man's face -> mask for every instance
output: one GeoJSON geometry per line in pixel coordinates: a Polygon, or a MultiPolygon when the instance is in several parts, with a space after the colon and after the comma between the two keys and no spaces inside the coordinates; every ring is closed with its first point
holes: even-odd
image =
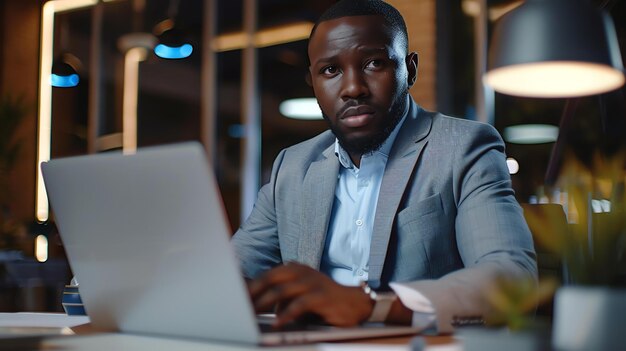
{"type": "Polygon", "coordinates": [[[406,110],[409,81],[414,81],[416,58],[414,53],[406,57],[406,49],[399,33],[395,33],[385,25],[382,16],[350,16],[322,22],[318,26],[309,43],[308,52],[311,64],[309,68],[312,86],[323,114],[340,143],[352,155],[361,155],[378,149],[393,130],[406,110]]]}

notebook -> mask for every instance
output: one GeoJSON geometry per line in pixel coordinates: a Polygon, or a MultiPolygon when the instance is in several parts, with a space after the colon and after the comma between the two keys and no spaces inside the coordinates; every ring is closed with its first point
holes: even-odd
{"type": "Polygon", "coordinates": [[[312,330],[261,331],[230,241],[231,233],[215,176],[199,143],[191,142],[141,149],[134,155],[111,153],[57,159],[41,164],[43,176],[54,215],[72,270],[79,282],[81,297],[93,325],[104,330],[270,345],[413,334],[420,331],[408,326],[363,325],[356,328],[340,328],[325,326],[311,326],[312,330]]]}

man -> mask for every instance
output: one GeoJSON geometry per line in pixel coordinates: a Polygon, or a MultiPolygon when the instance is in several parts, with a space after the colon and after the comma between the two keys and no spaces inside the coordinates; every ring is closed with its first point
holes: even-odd
{"type": "Polygon", "coordinates": [[[370,320],[435,327],[438,332],[450,332],[454,318],[479,317],[490,312],[485,293],[499,277],[536,279],[536,270],[532,240],[514,195],[505,162],[504,146],[497,132],[489,125],[457,119],[421,109],[407,93],[417,78],[417,53],[409,52],[406,25],[397,10],[382,1],[343,0],[324,13],[312,31],[309,43],[309,80],[330,130],[281,152],[275,161],[269,183],[262,187],[252,213],[232,238],[256,308],[262,310],[277,306],[277,326],[314,314],[329,324],[347,326],[370,320]]]}

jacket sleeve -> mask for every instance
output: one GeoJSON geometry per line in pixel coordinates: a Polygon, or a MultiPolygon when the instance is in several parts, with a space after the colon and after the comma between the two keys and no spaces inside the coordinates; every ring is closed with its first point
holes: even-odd
{"type": "Polygon", "coordinates": [[[278,174],[284,157],[285,152],[284,150],[279,153],[274,163],[269,183],[266,184],[259,190],[256,202],[251,213],[234,235],[231,241],[241,266],[243,276],[249,279],[253,279],[259,274],[281,263],[282,261],[280,250],[277,225],[274,191],[278,174]]]}
{"type": "Polygon", "coordinates": [[[428,298],[435,308],[437,319],[437,329],[440,334],[453,331],[452,322],[454,318],[474,317],[487,315],[494,309],[487,297],[498,279],[537,279],[537,270],[532,238],[521,209],[514,196],[504,154],[504,144],[496,130],[489,125],[479,124],[477,130],[470,127],[466,135],[467,141],[454,150],[453,175],[453,185],[457,209],[455,224],[457,246],[465,268],[455,271],[435,280],[423,280],[402,284],[416,290],[428,298]]]}

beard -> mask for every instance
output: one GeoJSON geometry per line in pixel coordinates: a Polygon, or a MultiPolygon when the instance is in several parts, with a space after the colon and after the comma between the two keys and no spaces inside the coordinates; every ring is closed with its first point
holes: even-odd
{"type": "Polygon", "coordinates": [[[408,105],[408,90],[403,90],[395,100],[390,109],[387,118],[384,119],[382,127],[378,132],[371,136],[348,139],[339,129],[335,124],[333,124],[326,114],[322,112],[324,118],[328,123],[331,130],[336,137],[341,147],[350,154],[356,154],[363,155],[374,152],[380,149],[389,136],[393,131],[404,115],[408,105]]]}

